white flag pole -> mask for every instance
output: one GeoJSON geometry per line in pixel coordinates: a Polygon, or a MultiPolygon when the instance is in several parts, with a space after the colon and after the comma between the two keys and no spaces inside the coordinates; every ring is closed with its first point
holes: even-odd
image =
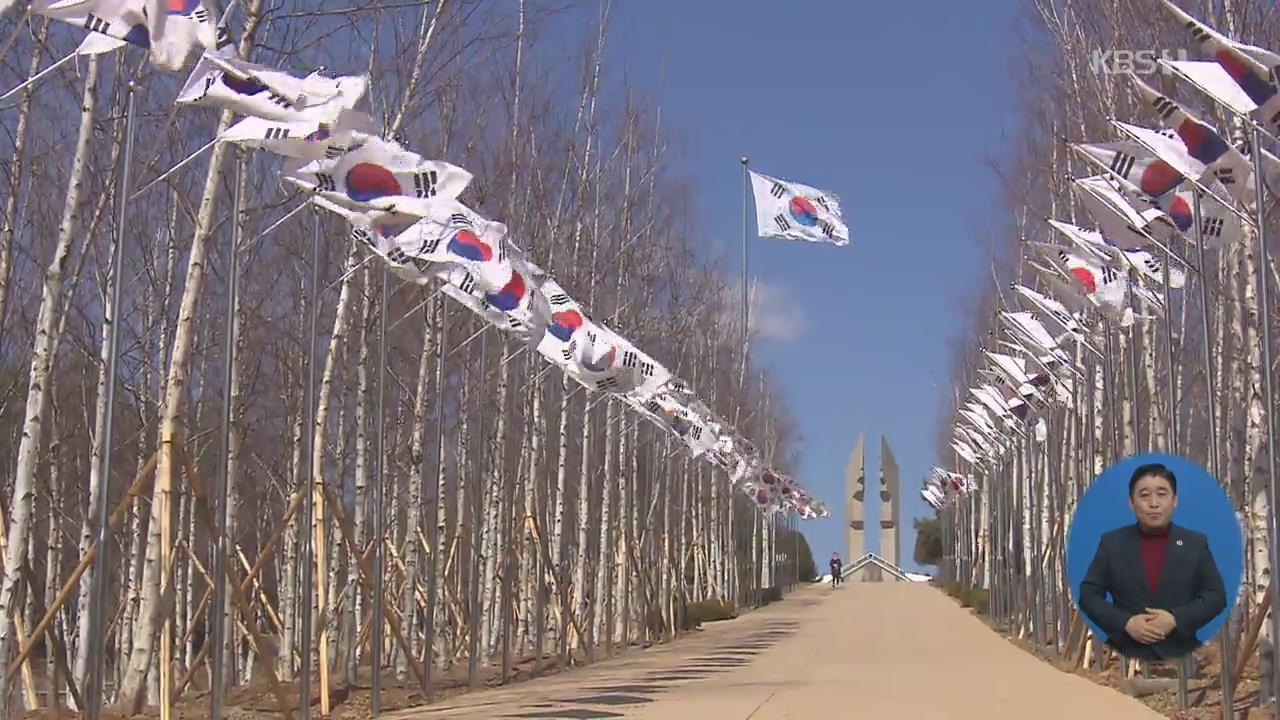
{"type": "MultiPolygon", "coordinates": [[[[243,153],[237,149],[235,153],[235,171],[233,175],[233,204],[225,318],[224,359],[224,387],[223,412],[220,429],[220,451],[218,461],[217,494],[215,500],[215,519],[219,524],[225,521],[227,509],[227,494],[233,478],[229,476],[233,411],[232,388],[237,351],[236,344],[238,329],[237,305],[240,288],[240,237],[242,230],[242,186],[244,182],[245,163],[243,153]]],[[[222,720],[226,681],[224,663],[224,648],[226,625],[226,564],[229,540],[226,532],[221,532],[216,543],[214,561],[214,592],[212,604],[212,649],[209,661],[211,676],[210,680],[209,709],[211,720],[222,720]]]]}
{"type": "MultiPolygon", "coordinates": [[[[105,615],[109,544],[110,520],[108,500],[114,431],[113,421],[118,381],[118,339],[121,322],[121,286],[124,279],[123,266],[128,187],[131,181],[131,163],[133,152],[137,85],[130,81],[126,88],[126,103],[124,136],[121,154],[121,168],[116,190],[116,221],[112,263],[109,269],[110,296],[107,317],[107,363],[103,439],[99,465],[96,516],[96,552],[90,583],[89,630],[89,659],[102,658],[104,654],[107,619],[105,615]]],[[[85,681],[85,717],[96,720],[101,716],[105,701],[103,689],[104,663],[91,661],[88,665],[88,677],[85,681]]]]}
{"type": "MultiPolygon", "coordinates": [[[[76,57],[78,53],[73,51],[43,70],[32,76],[25,81],[7,91],[4,95],[0,96],[0,101],[3,101],[27,87],[35,83],[45,76],[76,57]]],[[[8,109],[8,106],[0,109],[8,109]]]]}
{"type": "Polygon", "coordinates": [[[178,170],[211,148],[219,142],[218,138],[214,138],[203,146],[189,155],[143,187],[137,191],[129,198],[131,201],[136,199],[153,187],[161,182],[178,170]]]}

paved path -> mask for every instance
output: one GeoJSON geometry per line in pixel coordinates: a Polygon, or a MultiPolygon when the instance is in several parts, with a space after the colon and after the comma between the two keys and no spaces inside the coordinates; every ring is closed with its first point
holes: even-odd
{"type": "Polygon", "coordinates": [[[401,720],[438,720],[527,718],[589,720],[600,718],[638,718],[670,720],[745,720],[895,718],[915,720],[1103,718],[1110,720],[1154,720],[1163,717],[1135,700],[1041,662],[1000,637],[938,590],[922,584],[852,583],[841,588],[809,587],[784,601],[733,621],[709,625],[705,631],[678,642],[555,676],[459,697],[441,704],[392,716],[401,720]]]}

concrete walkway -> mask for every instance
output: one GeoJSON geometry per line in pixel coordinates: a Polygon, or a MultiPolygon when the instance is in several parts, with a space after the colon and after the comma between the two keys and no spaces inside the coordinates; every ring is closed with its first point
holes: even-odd
{"type": "Polygon", "coordinates": [[[922,584],[852,583],[839,588],[807,587],[787,600],[732,621],[708,625],[705,631],[672,644],[543,679],[459,697],[441,704],[391,716],[403,720],[434,720],[524,718],[591,720],[598,718],[643,718],[669,720],[751,720],[875,718],[908,718],[912,720],[1103,718],[1110,720],[1143,720],[1163,717],[1130,697],[1053,668],[1010,644],[935,588],[922,584]]]}

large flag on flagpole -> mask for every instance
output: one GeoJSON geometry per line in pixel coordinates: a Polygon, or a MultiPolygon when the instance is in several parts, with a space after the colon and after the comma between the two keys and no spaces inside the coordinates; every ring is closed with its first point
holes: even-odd
{"type": "Polygon", "coordinates": [[[842,218],[839,199],[836,195],[801,184],[778,179],[749,170],[754,194],[759,236],[772,237],[827,243],[843,246],[849,244],[849,231],[842,218]]]}
{"type": "Polygon", "coordinates": [[[1252,114],[1273,132],[1280,128],[1280,94],[1271,81],[1272,74],[1269,67],[1225,36],[1191,16],[1168,0],[1162,0],[1162,4],[1178,19],[1200,45],[1202,51],[1213,58],[1223,71],[1224,79],[1234,82],[1238,93],[1210,73],[1196,74],[1194,67],[1182,66],[1183,75],[1220,102],[1243,114],[1252,114]]]}

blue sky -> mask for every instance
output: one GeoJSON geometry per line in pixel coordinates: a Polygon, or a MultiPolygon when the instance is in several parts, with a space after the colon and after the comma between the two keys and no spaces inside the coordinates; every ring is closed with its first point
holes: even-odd
{"type": "Polygon", "coordinates": [[[695,186],[704,236],[732,254],[726,273],[740,273],[742,154],[759,171],[838,193],[854,242],[842,248],[755,237],[751,210],[750,262],[771,303],[772,328],[791,328],[755,346],[756,357],[774,371],[802,433],[798,479],[832,506],[832,518],[802,524],[818,561],[837,549],[843,554],[843,475],[857,435],[866,435],[869,489],[878,482],[879,435],[886,434],[902,469],[904,565],[913,569],[911,518],[933,514],[917,491],[935,456],[941,404],[950,394],[951,341],[966,325],[967,298],[990,279],[985,237],[1003,225],[996,178],[986,159],[1005,156],[1002,139],[1017,123],[1010,68],[1015,56],[1015,0],[903,2],[856,0],[701,0],[616,3],[611,39],[614,55],[634,82],[657,90],[664,61],[667,69],[660,95],[666,128],[674,135],[695,186]]]}

